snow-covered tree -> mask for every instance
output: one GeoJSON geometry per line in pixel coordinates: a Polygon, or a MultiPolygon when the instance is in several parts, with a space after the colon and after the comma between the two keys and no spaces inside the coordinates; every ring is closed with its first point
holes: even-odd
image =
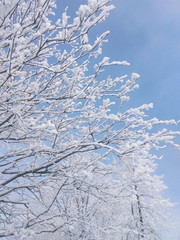
{"type": "MultiPolygon", "coordinates": [[[[112,216],[112,204],[117,203],[118,188],[117,181],[112,178],[112,169],[104,163],[98,161],[102,157],[97,154],[91,154],[87,153],[80,156],[77,155],[69,158],[67,162],[63,163],[60,167],[61,171],[66,172],[67,178],[66,184],[60,189],[59,182],[61,177],[57,175],[52,178],[48,185],[44,187],[43,202],[47,203],[49,202],[49,211],[43,214],[43,218],[47,216],[47,221],[42,224],[52,224],[52,228],[57,233],[53,234],[54,239],[65,239],[63,240],[72,239],[102,239],[107,238],[108,231],[112,231],[112,227],[110,223],[110,220],[112,216]],[[54,197],[49,201],[48,198],[50,191],[54,197]],[[55,200],[54,204],[52,206],[52,200],[55,200]]],[[[50,235],[45,232],[41,238],[38,235],[37,239],[49,239],[50,235]]],[[[41,202],[38,209],[42,208],[41,202]]],[[[39,225],[37,225],[39,232],[40,230],[39,225]]],[[[31,222],[35,221],[31,218],[31,222]]],[[[45,209],[47,209],[46,205],[45,209]]],[[[42,229],[44,229],[43,225],[42,229]]]]}
{"type": "MultiPolygon", "coordinates": [[[[152,164],[152,158],[145,152],[158,147],[159,142],[173,143],[175,132],[171,132],[165,129],[155,133],[151,130],[154,125],[168,123],[175,124],[175,121],[160,121],[156,119],[146,119],[145,111],[153,106],[145,104],[139,107],[122,111],[122,106],[129,98],[128,94],[138,88],[136,81],[140,76],[134,72],[130,78],[123,76],[113,78],[102,73],[107,66],[122,65],[130,65],[125,61],[112,61],[107,57],[101,57],[103,42],[107,39],[108,32],[103,33],[96,38],[89,37],[93,27],[100,22],[105,20],[113,8],[110,0],[88,0],[86,4],[80,6],[74,19],[69,18],[67,8],[57,21],[52,20],[55,6],[55,0],[0,0],[0,7],[0,152],[0,237],[4,238],[31,239],[40,238],[41,234],[45,234],[57,232],[60,239],[64,236],[69,239],[98,239],[114,239],[128,231],[129,239],[143,239],[148,229],[152,236],[156,227],[152,222],[150,215],[143,210],[144,204],[142,193],[149,199],[157,195],[151,195],[150,186],[145,194],[137,174],[137,169],[143,170],[141,181],[146,183],[147,177],[157,184],[157,189],[162,186],[150,172],[145,169],[152,164]],[[125,214],[126,223],[120,222],[117,213],[125,214]],[[124,197],[128,193],[126,204],[128,209],[121,209],[124,197]],[[126,167],[121,169],[120,174],[116,174],[121,164],[126,167]],[[117,205],[121,206],[118,211],[113,210],[117,205]],[[131,222],[129,219],[131,213],[131,222]]],[[[156,205],[152,204],[152,211],[156,211],[156,205]]],[[[126,235],[122,235],[121,239],[128,239],[126,235]]]]}
{"type": "Polygon", "coordinates": [[[121,195],[122,199],[120,207],[119,216],[123,230],[120,235],[122,240],[129,239],[142,239],[153,240],[160,239],[160,233],[162,229],[166,222],[165,220],[167,216],[167,211],[171,204],[168,200],[163,199],[162,192],[165,187],[163,183],[161,178],[155,174],[156,165],[155,163],[156,157],[150,154],[143,152],[145,153],[134,153],[130,156],[124,158],[124,162],[125,164],[121,167],[120,174],[121,181],[124,182],[124,190],[121,195]]]}

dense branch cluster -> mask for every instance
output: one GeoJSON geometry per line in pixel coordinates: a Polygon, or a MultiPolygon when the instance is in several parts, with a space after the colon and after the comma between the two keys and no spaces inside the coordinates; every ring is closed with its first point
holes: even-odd
{"type": "Polygon", "coordinates": [[[171,204],[160,196],[164,186],[160,178],[154,175],[156,156],[152,154],[151,149],[158,149],[167,143],[173,144],[174,136],[180,133],[161,129],[157,132],[152,131],[153,125],[168,124],[176,124],[175,120],[169,121],[160,121],[156,118],[148,119],[145,113],[153,104],[147,104],[123,111],[123,104],[129,100],[129,94],[138,87],[137,80],[140,76],[134,72],[131,76],[107,77],[104,71],[107,66],[122,65],[130,65],[125,61],[112,61],[107,57],[101,57],[103,44],[109,32],[103,33],[94,39],[88,35],[93,31],[92,27],[106,19],[113,7],[110,0],[88,0],[86,4],[80,6],[74,19],[69,18],[67,8],[60,18],[55,22],[52,17],[55,6],[55,0],[0,0],[0,160],[0,237],[7,239],[49,239],[80,240],[110,239],[115,240],[158,239],[159,228],[161,220],[161,213],[171,204]]]}

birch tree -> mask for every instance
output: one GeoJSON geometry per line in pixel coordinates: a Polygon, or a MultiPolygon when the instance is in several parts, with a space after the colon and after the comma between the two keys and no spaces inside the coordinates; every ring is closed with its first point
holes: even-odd
{"type": "MultiPolygon", "coordinates": [[[[175,121],[160,121],[156,119],[146,119],[145,111],[152,107],[152,104],[145,104],[139,107],[122,111],[125,102],[129,100],[129,94],[138,87],[137,80],[139,76],[136,72],[129,76],[118,76],[114,78],[105,74],[106,67],[119,67],[130,64],[125,61],[111,61],[108,57],[102,56],[102,45],[106,40],[109,32],[100,33],[97,38],[88,37],[95,25],[105,20],[113,8],[110,0],[91,0],[77,9],[75,19],[70,19],[67,8],[54,22],[50,16],[54,14],[55,0],[0,0],[0,144],[1,148],[0,153],[0,238],[34,239],[42,234],[60,231],[68,233],[67,226],[71,225],[73,219],[68,212],[72,210],[77,213],[78,205],[90,198],[92,203],[99,200],[106,202],[107,196],[113,195],[111,204],[107,201],[108,213],[101,218],[106,220],[106,227],[99,221],[100,217],[93,218],[93,226],[104,231],[105,236],[112,237],[114,233],[118,233],[124,227],[110,222],[113,211],[110,206],[114,204],[114,200],[121,191],[121,184],[117,184],[116,195],[113,186],[116,169],[111,158],[118,159],[119,164],[125,158],[132,159],[131,155],[138,150],[147,151],[154,147],[158,148],[160,142],[173,143],[174,135],[179,133],[164,129],[155,133],[151,130],[154,125],[165,124],[176,124],[175,121]],[[82,183],[83,174],[87,173],[89,156],[85,164],[75,164],[89,152],[90,155],[99,154],[92,166],[97,166],[101,174],[94,175],[94,170],[89,174],[97,180],[87,185],[82,184],[82,189],[78,187],[79,182],[72,179],[71,173],[79,172],[82,183]],[[99,179],[103,182],[111,181],[105,195],[98,189],[104,188],[103,184],[99,184],[99,179]],[[88,189],[95,189],[99,192],[95,198],[94,192],[88,189]],[[72,192],[77,191],[78,200],[72,192]],[[106,168],[103,181],[103,170],[106,164],[106,168]],[[106,162],[102,169],[99,165],[106,162]],[[107,229],[107,222],[112,226],[107,229]],[[64,193],[65,200],[60,197],[64,193]]],[[[92,239],[86,224],[86,235],[81,239],[92,239]]],[[[69,233],[77,238],[82,229],[74,233],[72,229],[69,233]]],[[[87,213],[93,214],[93,208],[91,204],[87,208],[87,213]]],[[[138,232],[137,236],[142,235],[142,227],[134,230],[138,232]]],[[[92,238],[97,239],[99,229],[92,238]]],[[[135,195],[138,204],[139,195],[135,195]]],[[[81,222],[84,215],[80,215],[81,222]]],[[[101,234],[98,239],[103,239],[101,234]]]]}

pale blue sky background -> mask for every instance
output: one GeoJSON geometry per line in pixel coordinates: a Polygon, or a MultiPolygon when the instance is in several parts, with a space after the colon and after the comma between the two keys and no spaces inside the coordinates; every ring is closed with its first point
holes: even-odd
{"type": "MultiPolygon", "coordinates": [[[[141,88],[133,94],[133,98],[130,103],[131,106],[137,106],[144,103],[154,102],[154,109],[149,112],[151,117],[157,117],[161,119],[180,119],[180,0],[112,0],[113,3],[116,7],[104,24],[101,24],[96,27],[97,36],[105,30],[110,30],[111,32],[108,38],[109,42],[104,45],[104,55],[111,57],[112,60],[126,60],[131,63],[131,67],[123,67],[123,73],[137,72],[141,75],[139,83],[141,88]]],[[[170,148],[161,152],[165,156],[163,160],[159,162],[159,166],[157,171],[159,175],[164,175],[164,180],[168,188],[165,193],[166,197],[179,204],[172,210],[173,220],[177,222],[176,226],[169,232],[169,236],[163,240],[180,240],[180,153],[170,148]]],[[[58,8],[61,12],[64,6],[69,6],[69,15],[71,15],[73,10],[81,3],[86,3],[86,0],[58,0],[58,8]]],[[[123,74],[117,67],[117,75],[123,74]]],[[[178,141],[180,144],[180,137],[178,141]]]]}
{"type": "MultiPolygon", "coordinates": [[[[110,54],[115,58],[127,59],[131,64],[130,70],[137,72],[141,75],[140,84],[140,88],[135,94],[133,101],[137,104],[154,102],[154,110],[150,112],[150,116],[155,116],[164,120],[173,118],[180,119],[180,0],[113,0],[116,8],[106,23],[111,31],[109,38],[109,46],[112,46],[110,54]]],[[[165,157],[159,164],[158,173],[164,176],[164,180],[168,188],[165,194],[171,201],[180,203],[180,153],[170,148],[162,152],[165,157]]],[[[176,226],[169,232],[169,240],[180,240],[180,206],[179,204],[172,210],[173,220],[177,222],[176,226]]],[[[180,144],[180,139],[177,140],[180,144]]]]}

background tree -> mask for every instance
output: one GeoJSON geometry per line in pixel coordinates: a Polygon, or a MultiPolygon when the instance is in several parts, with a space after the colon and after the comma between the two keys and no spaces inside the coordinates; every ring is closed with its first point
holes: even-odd
{"type": "Polygon", "coordinates": [[[165,187],[163,183],[161,178],[155,174],[156,165],[153,160],[157,160],[155,156],[148,154],[134,154],[124,159],[125,163],[120,172],[120,176],[125,185],[124,190],[121,195],[122,199],[122,203],[120,209],[120,214],[121,224],[123,227],[124,231],[121,232],[122,239],[160,239],[160,232],[165,225],[167,216],[167,209],[171,206],[170,202],[162,197],[162,192],[165,187]]]}
{"type": "MultiPolygon", "coordinates": [[[[173,143],[173,138],[176,133],[164,129],[154,134],[150,129],[155,125],[166,123],[175,124],[175,121],[160,121],[156,119],[146,119],[145,111],[152,107],[152,105],[143,105],[137,108],[122,110],[123,103],[129,99],[128,94],[138,87],[136,81],[140,76],[134,72],[130,78],[123,76],[114,79],[102,72],[105,67],[115,65],[129,65],[126,61],[110,61],[108,57],[99,58],[102,51],[102,45],[109,32],[104,33],[95,39],[88,39],[91,28],[105,19],[113,8],[109,0],[90,0],[85,4],[80,6],[73,20],[69,19],[67,9],[55,23],[51,19],[55,5],[55,0],[1,0],[0,5],[0,128],[0,142],[1,146],[0,159],[1,178],[0,183],[0,237],[7,238],[12,236],[18,239],[39,238],[41,234],[59,231],[62,238],[64,233],[71,239],[93,239],[115,238],[126,226],[117,224],[115,212],[113,208],[117,196],[120,204],[122,190],[121,177],[116,179],[116,173],[120,163],[126,164],[126,159],[134,161],[133,153],[137,153],[135,159],[142,159],[143,151],[148,151],[162,141],[173,143]],[[86,182],[89,173],[95,181],[86,182]],[[91,155],[98,152],[99,156],[90,158],[87,152],[91,155]],[[93,225],[88,225],[89,218],[93,220],[93,225]],[[74,223],[76,227],[76,232],[71,227],[74,223]],[[88,165],[97,170],[89,170],[88,165]],[[99,210],[99,200],[103,208],[99,210]],[[79,172],[79,178],[73,176],[79,172]],[[113,158],[118,161],[115,166],[113,158]],[[111,201],[107,196],[112,196],[111,201]],[[93,230],[91,226],[96,226],[93,230]],[[97,204],[96,208],[92,207],[97,204]],[[106,207],[108,211],[104,211],[106,207]]],[[[133,207],[139,215],[128,230],[137,239],[144,238],[145,230],[142,226],[141,215],[138,207],[142,205],[138,198],[139,185],[133,179],[131,187],[125,189],[131,193],[130,203],[134,195],[136,202],[133,207]]],[[[127,176],[132,177],[134,168],[129,166],[129,172],[127,176]]],[[[151,157],[145,160],[151,162],[151,157]]],[[[137,165],[142,163],[137,161],[137,165]]]]}

